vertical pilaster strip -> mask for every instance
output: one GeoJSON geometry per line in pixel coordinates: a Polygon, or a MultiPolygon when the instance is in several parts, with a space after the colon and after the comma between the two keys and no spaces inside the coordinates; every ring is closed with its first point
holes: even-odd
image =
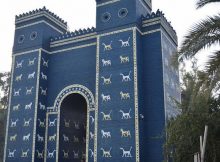
{"type": "Polygon", "coordinates": [[[6,160],[7,145],[8,135],[9,120],[10,114],[11,101],[12,93],[13,81],[14,71],[14,67],[15,69],[14,65],[15,61],[15,56],[12,56],[12,61],[11,76],[10,87],[9,94],[9,98],[8,102],[9,100],[8,107],[7,117],[6,132],[5,138],[4,153],[3,162],[7,161],[6,160]]]}
{"type": "Polygon", "coordinates": [[[33,136],[33,140],[32,151],[32,162],[34,162],[35,158],[35,145],[36,141],[35,143],[36,137],[36,129],[37,123],[38,103],[39,87],[40,76],[40,72],[41,58],[41,49],[39,49],[38,61],[37,74],[37,78],[36,89],[35,104],[34,120],[33,136]]]}
{"type": "Polygon", "coordinates": [[[95,135],[94,146],[94,162],[97,162],[97,142],[98,138],[97,140],[98,124],[98,105],[99,91],[98,93],[99,89],[99,50],[100,40],[100,36],[97,36],[97,44],[96,59],[96,89],[95,104],[96,104],[95,107],[96,105],[95,114],[95,133],[94,137],[95,135]]]}
{"type": "Polygon", "coordinates": [[[90,113],[90,103],[88,99],[87,100],[87,95],[86,97],[84,96],[86,98],[87,104],[87,118],[86,133],[86,162],[88,162],[89,154],[89,140],[90,142],[89,136],[89,132],[90,132],[89,128],[90,122],[89,123],[90,113]]]}
{"type": "MultiPolygon", "coordinates": [[[[60,121],[61,123],[60,118],[60,114],[61,110],[60,109],[61,101],[58,107],[57,122],[57,132],[56,147],[56,162],[58,162],[59,150],[59,143],[60,137],[59,139],[60,135],[59,137],[60,133],[59,131],[61,130],[59,130],[60,126],[60,121]]],[[[46,121],[47,125],[46,123],[47,132],[47,136],[44,138],[48,138],[48,125],[49,115],[48,113],[48,117],[46,121]]]]}
{"type": "Polygon", "coordinates": [[[138,79],[137,64],[137,45],[136,47],[137,40],[136,42],[137,37],[136,28],[133,28],[133,52],[134,68],[134,95],[135,99],[134,97],[135,105],[135,135],[136,151],[136,162],[139,162],[140,161],[139,154],[139,117],[138,113],[139,115],[138,108],[138,87],[137,83],[138,79]]]}
{"type": "MultiPolygon", "coordinates": [[[[47,154],[47,144],[48,140],[47,142],[48,130],[48,117],[49,115],[47,111],[46,114],[46,118],[45,123],[46,121],[45,128],[45,136],[44,140],[45,138],[44,152],[44,162],[46,162],[47,154]]],[[[58,121],[57,119],[57,126],[59,122],[58,121]]]]}

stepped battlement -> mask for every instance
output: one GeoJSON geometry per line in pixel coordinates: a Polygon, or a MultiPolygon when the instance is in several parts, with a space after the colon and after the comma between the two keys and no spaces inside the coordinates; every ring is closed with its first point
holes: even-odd
{"type": "Polygon", "coordinates": [[[45,5],[43,8],[38,9],[21,14],[17,15],[16,14],[15,21],[16,24],[21,22],[29,20],[35,18],[43,16],[46,16],[47,17],[55,20],[64,26],[68,27],[67,26],[67,22],[66,22],[58,16],[52,12],[47,9],[46,9],[45,5]]]}
{"type": "Polygon", "coordinates": [[[91,28],[75,30],[74,32],[68,32],[64,34],[62,34],[58,36],[51,38],[51,42],[53,42],[66,39],[85,35],[92,33],[93,33],[97,30],[93,27],[91,28]]]}
{"type": "Polygon", "coordinates": [[[143,23],[147,22],[152,19],[159,18],[161,18],[166,25],[171,29],[172,29],[172,30],[175,34],[176,32],[173,27],[172,28],[171,22],[168,21],[166,17],[165,17],[163,12],[158,9],[156,12],[152,12],[151,14],[147,14],[147,15],[142,17],[142,21],[143,23]]]}
{"type": "Polygon", "coordinates": [[[169,21],[167,19],[164,15],[164,13],[158,9],[156,12],[152,12],[151,14],[147,14],[147,15],[142,17],[142,26],[145,27],[159,23],[162,25],[162,26],[170,35],[175,41],[177,44],[177,36],[176,32],[169,21]]]}

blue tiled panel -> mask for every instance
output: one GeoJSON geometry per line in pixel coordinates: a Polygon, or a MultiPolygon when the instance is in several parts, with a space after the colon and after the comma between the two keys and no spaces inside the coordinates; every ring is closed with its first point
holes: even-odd
{"type": "Polygon", "coordinates": [[[39,58],[38,52],[34,52],[24,56],[19,56],[15,57],[14,75],[12,83],[13,83],[12,89],[11,100],[11,104],[8,125],[9,123],[8,134],[8,139],[5,139],[8,141],[7,150],[8,155],[6,159],[9,161],[30,161],[32,154],[33,132],[34,125],[35,105],[36,90],[37,74],[38,56],[39,58]],[[11,156],[9,155],[11,151],[11,156]]]}

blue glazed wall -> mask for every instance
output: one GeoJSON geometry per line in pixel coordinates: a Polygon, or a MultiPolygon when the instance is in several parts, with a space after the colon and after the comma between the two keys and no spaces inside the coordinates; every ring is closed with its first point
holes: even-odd
{"type": "Polygon", "coordinates": [[[143,82],[144,92],[144,105],[145,109],[144,128],[144,137],[145,145],[143,146],[145,151],[144,157],[144,161],[161,161],[163,158],[163,150],[162,148],[164,140],[164,134],[165,118],[164,101],[163,78],[162,58],[161,47],[161,32],[157,32],[148,35],[143,38],[144,61],[143,82]]]}

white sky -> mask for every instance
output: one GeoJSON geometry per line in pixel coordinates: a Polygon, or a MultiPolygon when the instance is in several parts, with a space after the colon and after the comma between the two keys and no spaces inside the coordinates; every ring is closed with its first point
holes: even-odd
{"type": "MultiPolygon", "coordinates": [[[[41,8],[44,6],[68,22],[68,24],[70,31],[73,31],[80,28],[85,28],[95,26],[95,11],[96,9],[95,4],[95,0],[32,0],[7,0],[1,2],[0,9],[0,18],[1,22],[0,29],[0,71],[10,71],[11,61],[12,45],[13,47],[14,25],[15,15],[21,14],[24,12],[28,12],[37,8],[41,8]]],[[[159,8],[161,10],[165,13],[165,17],[170,21],[177,33],[179,41],[180,42],[182,41],[183,37],[187,32],[189,28],[194,22],[198,22],[199,19],[204,18],[209,15],[217,14],[220,8],[220,4],[212,4],[207,6],[202,9],[196,10],[195,5],[196,0],[152,0],[153,4],[153,11],[155,11],[159,8]]]]}

